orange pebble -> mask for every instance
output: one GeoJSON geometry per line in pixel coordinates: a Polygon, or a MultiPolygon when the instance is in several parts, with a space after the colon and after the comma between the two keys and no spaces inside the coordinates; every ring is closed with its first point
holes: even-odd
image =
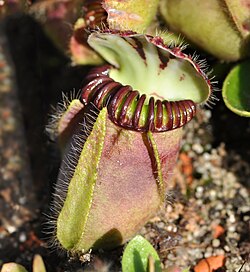
{"type": "Polygon", "coordinates": [[[179,157],[182,163],[182,171],[183,173],[186,177],[187,183],[190,184],[192,183],[193,177],[192,178],[193,170],[192,160],[186,153],[182,152],[184,153],[180,153],[179,157]]]}
{"type": "Polygon", "coordinates": [[[225,230],[221,225],[217,225],[213,227],[213,238],[215,238],[215,239],[221,236],[225,231],[225,230]]]}
{"type": "Polygon", "coordinates": [[[182,164],[192,164],[192,159],[187,155],[188,154],[183,152],[182,153],[181,152],[179,156],[180,160],[184,163],[182,164]]]}
{"type": "Polygon", "coordinates": [[[197,272],[213,272],[217,269],[223,267],[225,262],[225,256],[223,255],[220,255],[216,256],[212,256],[208,258],[204,259],[203,259],[194,267],[194,271],[197,272]]]}

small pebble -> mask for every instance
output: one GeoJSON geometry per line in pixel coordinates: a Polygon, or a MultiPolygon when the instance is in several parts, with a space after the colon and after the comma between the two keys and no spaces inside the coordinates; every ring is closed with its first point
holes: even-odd
{"type": "Polygon", "coordinates": [[[20,197],[19,200],[19,204],[24,205],[26,202],[26,197],[20,197]]]}
{"type": "Polygon", "coordinates": [[[210,252],[205,252],[204,257],[207,258],[211,257],[212,253],[210,252]]]}
{"type": "Polygon", "coordinates": [[[16,231],[16,227],[14,226],[9,225],[7,226],[6,227],[7,231],[11,234],[15,232],[16,231]]]}
{"type": "Polygon", "coordinates": [[[249,197],[248,194],[247,190],[244,188],[240,188],[239,193],[240,195],[247,199],[249,197]]]}
{"type": "Polygon", "coordinates": [[[194,238],[192,234],[190,233],[188,233],[186,238],[187,238],[188,241],[192,241],[193,243],[194,238]]]}
{"type": "Polygon", "coordinates": [[[231,232],[235,232],[236,229],[234,225],[232,225],[228,227],[228,231],[231,232]]]}
{"type": "Polygon", "coordinates": [[[229,218],[229,222],[234,223],[235,223],[236,219],[234,215],[235,214],[230,214],[229,218]]]}
{"type": "Polygon", "coordinates": [[[210,200],[215,200],[216,198],[217,193],[216,192],[215,190],[212,190],[209,192],[210,200]]]}
{"type": "MultiPolygon", "coordinates": [[[[206,151],[203,155],[203,157],[206,161],[210,160],[211,155],[207,152],[206,151]]],[[[206,148],[207,150],[207,145],[206,148]]]]}
{"type": "Polygon", "coordinates": [[[217,204],[215,208],[218,210],[222,210],[224,207],[223,203],[220,201],[218,202],[217,203],[217,204]]]}
{"type": "Polygon", "coordinates": [[[210,144],[206,144],[205,146],[205,150],[208,151],[210,151],[212,147],[212,145],[210,144]]]}
{"type": "Polygon", "coordinates": [[[26,241],[27,239],[27,238],[26,234],[22,232],[23,233],[20,233],[19,237],[19,241],[22,243],[26,241]]]}
{"type": "Polygon", "coordinates": [[[197,198],[201,198],[203,195],[203,190],[199,191],[201,190],[198,190],[198,188],[202,188],[203,187],[198,187],[195,193],[195,197],[197,198]]]}
{"type": "Polygon", "coordinates": [[[157,224],[160,229],[163,229],[165,225],[164,222],[158,222],[158,224],[157,224]]]}
{"type": "Polygon", "coordinates": [[[204,150],[202,146],[200,144],[196,143],[192,145],[192,148],[196,153],[201,154],[204,150]]]}
{"type": "Polygon", "coordinates": [[[233,205],[230,203],[226,205],[226,209],[229,211],[233,209],[233,205]]]}
{"type": "Polygon", "coordinates": [[[220,246],[220,240],[218,239],[213,239],[212,242],[212,246],[217,248],[218,247],[220,246]]]}
{"type": "Polygon", "coordinates": [[[209,246],[209,247],[206,248],[206,252],[210,252],[210,254],[213,250],[213,248],[209,246]]]}
{"type": "Polygon", "coordinates": [[[240,209],[239,210],[241,213],[245,213],[250,212],[250,206],[242,206],[238,208],[240,209]]]}
{"type": "Polygon", "coordinates": [[[244,216],[243,219],[243,221],[247,222],[250,221],[250,216],[244,216]]]}
{"type": "Polygon", "coordinates": [[[220,218],[221,217],[221,213],[218,211],[216,211],[213,215],[214,218],[220,218]]]}
{"type": "Polygon", "coordinates": [[[171,213],[173,210],[173,209],[172,205],[167,205],[166,207],[166,211],[167,213],[171,213]]]}
{"type": "Polygon", "coordinates": [[[173,226],[173,232],[176,233],[177,233],[178,230],[177,226],[173,226]]]}
{"type": "Polygon", "coordinates": [[[166,228],[166,229],[168,232],[172,232],[173,230],[173,226],[172,225],[168,225],[166,228]]]}
{"type": "Polygon", "coordinates": [[[219,248],[217,250],[216,248],[214,252],[215,254],[216,255],[218,256],[219,255],[225,255],[225,251],[223,249],[219,248]]]}
{"type": "Polygon", "coordinates": [[[203,206],[204,204],[202,199],[198,199],[196,202],[197,205],[199,206],[203,206]]]}

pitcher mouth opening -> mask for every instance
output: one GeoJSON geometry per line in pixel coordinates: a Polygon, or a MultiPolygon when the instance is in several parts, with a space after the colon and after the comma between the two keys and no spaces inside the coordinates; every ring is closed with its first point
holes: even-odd
{"type": "Polygon", "coordinates": [[[127,129],[143,132],[147,131],[158,132],[162,132],[181,127],[191,120],[194,116],[196,112],[196,105],[205,102],[211,94],[211,86],[210,81],[205,73],[202,69],[191,57],[182,52],[180,47],[171,47],[165,44],[163,40],[159,37],[154,37],[129,31],[122,32],[115,30],[106,29],[106,30],[93,32],[89,37],[88,41],[89,45],[105,59],[111,65],[106,65],[92,70],[86,80],[86,84],[82,91],[82,101],[84,104],[93,103],[99,110],[106,106],[108,110],[109,118],[117,125],[127,129]]]}
{"type": "Polygon", "coordinates": [[[89,45],[107,61],[112,67],[110,68],[109,75],[113,80],[122,84],[131,86],[134,90],[138,90],[142,94],[146,94],[149,99],[152,95],[156,99],[162,99],[170,101],[188,100],[192,100],[196,103],[202,103],[207,100],[211,93],[211,83],[207,76],[203,70],[204,66],[204,62],[196,62],[194,58],[182,52],[182,47],[167,46],[161,37],[155,37],[148,35],[135,33],[130,31],[122,32],[115,30],[106,29],[101,32],[93,32],[89,37],[88,41],[89,45]]]}

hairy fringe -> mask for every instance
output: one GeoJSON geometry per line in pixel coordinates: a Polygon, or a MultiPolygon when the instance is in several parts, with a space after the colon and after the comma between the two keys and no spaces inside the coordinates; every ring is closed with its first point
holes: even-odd
{"type": "Polygon", "coordinates": [[[67,110],[71,102],[75,99],[80,99],[81,95],[81,89],[78,90],[74,89],[73,90],[67,93],[62,93],[62,101],[58,102],[56,106],[51,105],[51,112],[49,115],[49,119],[48,124],[45,129],[46,134],[47,134],[52,141],[54,141],[58,138],[58,134],[57,130],[59,122],[63,115],[67,110]]]}

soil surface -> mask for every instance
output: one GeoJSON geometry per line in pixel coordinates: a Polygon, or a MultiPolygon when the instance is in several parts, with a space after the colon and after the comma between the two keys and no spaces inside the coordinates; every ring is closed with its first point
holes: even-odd
{"type": "MultiPolygon", "coordinates": [[[[46,132],[46,127],[52,108],[62,99],[61,92],[68,93],[79,88],[90,67],[71,67],[70,61],[57,50],[43,32],[39,25],[30,17],[22,15],[15,15],[0,23],[0,78],[2,82],[0,88],[0,240],[0,264],[7,262],[16,262],[22,264],[30,271],[34,254],[40,254],[43,258],[48,271],[121,271],[120,263],[123,247],[107,252],[92,253],[79,259],[70,257],[65,253],[48,247],[48,234],[44,225],[60,163],[59,151],[55,143],[51,141],[46,132]]],[[[250,155],[249,141],[250,135],[250,119],[238,117],[228,110],[221,99],[212,109],[204,108],[200,109],[195,120],[185,127],[183,141],[175,172],[174,178],[169,186],[166,206],[139,232],[150,241],[157,250],[165,267],[175,264],[183,268],[188,267],[193,271],[200,260],[212,256],[223,256],[225,265],[216,271],[250,271],[250,155]]],[[[220,93],[215,95],[220,98],[220,93]]]]}

